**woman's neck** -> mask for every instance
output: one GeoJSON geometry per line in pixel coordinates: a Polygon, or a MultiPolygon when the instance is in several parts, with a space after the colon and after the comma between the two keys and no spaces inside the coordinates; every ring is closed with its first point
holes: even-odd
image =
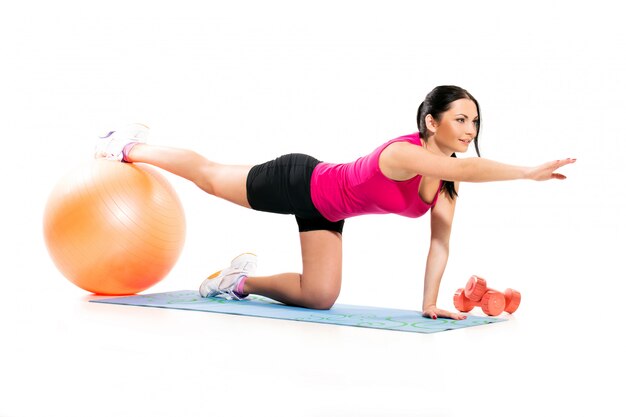
{"type": "Polygon", "coordinates": [[[428,140],[428,141],[422,138],[421,140],[423,148],[434,154],[450,157],[454,152],[453,151],[440,148],[437,143],[432,136],[428,140]]]}

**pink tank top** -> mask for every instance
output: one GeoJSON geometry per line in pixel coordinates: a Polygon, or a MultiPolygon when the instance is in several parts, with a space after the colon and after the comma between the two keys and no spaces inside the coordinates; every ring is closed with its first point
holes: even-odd
{"type": "Polygon", "coordinates": [[[432,203],[428,204],[421,199],[418,191],[422,176],[418,175],[408,180],[402,181],[395,181],[388,178],[381,172],[379,165],[379,158],[383,150],[392,143],[402,141],[408,142],[421,146],[419,132],[391,140],[376,149],[371,153],[350,163],[335,164],[322,162],[316,166],[313,172],[311,182],[311,196],[314,205],[327,220],[336,221],[363,214],[378,214],[393,213],[408,217],[420,217],[436,204],[442,185],[442,181],[432,203]]]}

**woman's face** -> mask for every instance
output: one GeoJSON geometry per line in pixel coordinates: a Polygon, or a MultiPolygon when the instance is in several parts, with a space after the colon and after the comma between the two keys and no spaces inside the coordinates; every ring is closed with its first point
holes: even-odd
{"type": "Polygon", "coordinates": [[[438,148],[446,154],[456,152],[466,152],[470,144],[476,136],[478,123],[478,112],[475,103],[469,99],[460,99],[451,103],[450,109],[442,114],[439,121],[433,120],[435,132],[431,138],[436,142],[438,148]]]}

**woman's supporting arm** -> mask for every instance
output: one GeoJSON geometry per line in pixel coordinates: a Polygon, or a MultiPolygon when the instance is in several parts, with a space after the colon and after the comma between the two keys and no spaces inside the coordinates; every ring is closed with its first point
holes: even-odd
{"type": "MultiPolygon", "coordinates": [[[[437,301],[440,283],[447,263],[449,250],[449,242],[456,201],[444,194],[439,196],[438,202],[431,210],[431,240],[429,253],[427,259],[424,280],[424,288],[422,312],[425,317],[429,317],[435,319],[439,317],[450,318],[457,320],[466,318],[465,314],[454,313],[437,308],[437,301]]],[[[454,186],[458,191],[458,183],[454,186]]]]}

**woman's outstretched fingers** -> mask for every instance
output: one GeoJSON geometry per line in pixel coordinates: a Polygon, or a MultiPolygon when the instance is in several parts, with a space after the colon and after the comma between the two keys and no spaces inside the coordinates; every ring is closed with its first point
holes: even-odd
{"type": "Polygon", "coordinates": [[[543,181],[551,179],[555,179],[562,180],[567,179],[565,175],[555,172],[558,169],[566,165],[576,162],[576,158],[566,158],[568,159],[558,160],[554,161],[543,164],[530,169],[529,173],[528,178],[538,181],[543,181]]]}
{"type": "MultiPolygon", "coordinates": [[[[569,164],[576,162],[576,158],[568,158],[566,159],[557,161],[557,166],[555,170],[569,164]]],[[[551,178],[554,179],[563,180],[567,178],[565,175],[555,172],[553,172],[551,178]]]]}

